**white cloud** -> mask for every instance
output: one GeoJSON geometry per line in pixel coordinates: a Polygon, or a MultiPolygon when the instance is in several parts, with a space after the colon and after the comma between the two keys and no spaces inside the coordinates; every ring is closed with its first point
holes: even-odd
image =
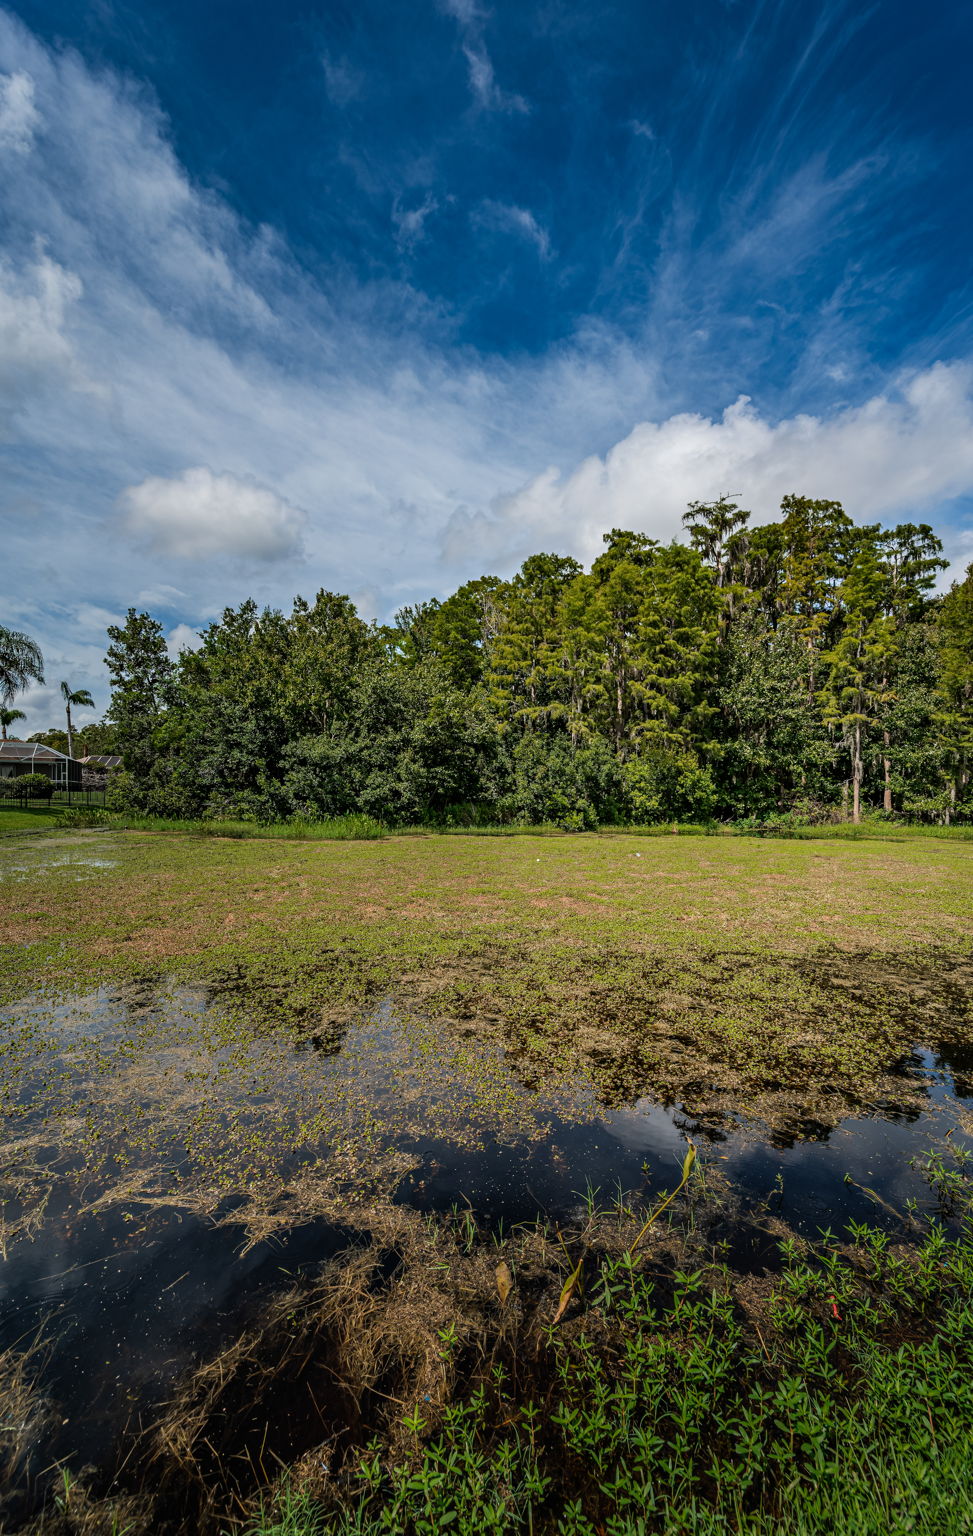
{"type": "Polygon", "coordinates": [[[546,261],[552,254],[549,233],[528,209],[515,205],[486,199],[475,211],[473,216],[474,222],[486,228],[508,232],[524,239],[535,246],[541,259],[546,261]]]}
{"type": "Polygon", "coordinates": [[[66,331],[69,312],[82,297],[82,285],[78,277],[42,253],[18,269],[0,256],[0,435],[7,435],[13,417],[53,385],[83,386],[83,381],[66,331]]]}
{"type": "Polygon", "coordinates": [[[0,151],[7,150],[19,154],[26,154],[32,146],[36,129],[40,121],[40,116],[34,103],[34,83],[30,75],[22,71],[17,71],[11,74],[0,76],[0,151]]]}
{"type": "Polygon", "coordinates": [[[123,615],[118,612],[107,609],[96,604],[82,603],[75,611],[72,622],[78,632],[86,636],[93,635],[100,639],[104,637],[109,625],[118,625],[124,622],[123,615]]]}
{"type": "Polygon", "coordinates": [[[189,560],[229,557],[253,561],[276,561],[298,553],[307,516],[268,489],[228,474],[215,474],[206,467],[194,467],[171,479],[154,476],[124,491],[120,499],[126,532],[154,553],[189,560]]]}
{"type": "Polygon", "coordinates": [[[156,583],[140,590],[135,597],[135,606],[144,609],[164,608],[169,609],[179,606],[181,602],[185,600],[187,595],[184,590],[165,583],[156,583]]]}
{"type": "Polygon", "coordinates": [[[198,649],[201,643],[198,632],[184,622],[175,626],[166,637],[168,651],[172,658],[176,659],[181,652],[187,650],[192,651],[198,649]]]}
{"type": "Polygon", "coordinates": [[[424,237],[426,219],[439,209],[439,201],[428,193],[421,203],[414,208],[404,209],[397,204],[393,209],[392,216],[397,232],[397,242],[401,248],[411,251],[424,237]]]}
{"type": "MultiPolygon", "coordinates": [[[[48,50],[0,7],[0,70],[31,77],[42,126],[30,155],[7,154],[0,179],[0,429],[9,439],[0,494],[5,568],[2,618],[35,635],[51,662],[49,676],[70,676],[105,705],[104,635],[75,622],[79,592],[104,616],[136,604],[191,630],[247,596],[278,606],[320,586],[359,594],[378,617],[491,567],[503,575],[538,546],[596,555],[602,529],[625,522],[669,538],[688,500],[737,489],[759,516],[772,516],[782,490],[841,497],[855,516],[932,514],[952,554],[965,548],[949,498],[973,492],[969,377],[955,365],[918,374],[855,410],[784,419],[741,405],[716,418],[674,413],[674,399],[731,401],[763,356],[770,332],[749,343],[754,317],[733,310],[720,283],[724,244],[700,271],[674,233],[654,278],[644,328],[628,336],[592,319],[540,356],[486,357],[456,343],[455,321],[404,284],[356,285],[322,267],[312,279],[273,231],[249,229],[217,195],[195,186],[175,155],[166,121],[147,92],[66,50],[48,50]],[[105,538],[106,518],[127,486],[123,524],[139,536],[105,538]]],[[[816,351],[802,354],[821,399],[827,368],[843,367],[842,396],[861,388],[861,354],[826,312],[816,351]]],[[[532,212],[511,202],[494,205],[494,226],[549,252],[550,237],[532,212]]],[[[486,18],[465,0],[449,0],[465,44],[482,35],[486,18]]],[[[43,728],[57,702],[39,696],[29,729],[43,728]]],[[[813,198],[800,249],[818,248],[813,198]]]]}
{"type": "Polygon", "coordinates": [[[467,61],[471,91],[478,105],[483,109],[525,114],[531,110],[529,104],[523,96],[503,90],[496,80],[493,64],[482,40],[476,39],[466,43],[463,50],[467,61]]]}
{"type": "Polygon", "coordinates": [[[463,51],[468,66],[470,89],[477,106],[484,110],[525,114],[530,111],[529,103],[520,95],[503,90],[497,82],[493,65],[485,43],[483,31],[486,14],[479,10],[474,0],[442,0],[443,9],[457,21],[460,29],[463,51]]]}
{"type": "Polygon", "coordinates": [[[678,414],[660,422],[643,421],[604,456],[590,456],[566,476],[551,466],[514,493],[496,498],[488,511],[457,510],[444,533],[445,558],[467,564],[472,556],[508,562],[551,544],[591,559],[598,552],[601,534],[613,526],[635,528],[663,540],[679,535],[686,504],[733,492],[761,521],[774,518],[783,495],[791,492],[841,500],[849,514],[861,521],[919,518],[973,489],[973,368],[965,364],[939,364],[900,381],[899,387],[826,417],[799,415],[772,424],[743,396],[715,420],[696,414],[678,414]]]}
{"type": "Polygon", "coordinates": [[[444,10],[458,21],[462,26],[467,28],[475,26],[481,20],[481,14],[475,0],[442,0],[444,10]]]}

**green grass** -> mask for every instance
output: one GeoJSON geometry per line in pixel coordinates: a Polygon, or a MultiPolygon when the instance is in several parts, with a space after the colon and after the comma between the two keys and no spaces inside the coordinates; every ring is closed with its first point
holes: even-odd
{"type": "MultiPolygon", "coordinates": [[[[290,820],[266,824],[246,821],[166,818],[128,813],[114,818],[116,827],[125,829],[238,840],[283,840],[301,842],[349,840],[373,840],[389,836],[419,838],[564,838],[590,834],[570,833],[555,825],[482,824],[454,826],[418,825],[391,829],[369,815],[353,814],[314,821],[290,820]]],[[[597,834],[606,837],[670,838],[674,835],[684,837],[768,839],[839,842],[884,841],[902,842],[917,841],[973,842],[973,825],[917,825],[898,823],[879,816],[866,816],[860,824],[844,823],[801,825],[771,818],[766,823],[666,823],[647,825],[602,825],[597,834]]],[[[68,808],[61,803],[0,811],[0,838],[6,833],[51,830],[68,808]]]]}
{"type": "Polygon", "coordinates": [[[783,1242],[784,1270],[771,1289],[743,1285],[720,1266],[666,1276],[627,1253],[604,1258],[591,1279],[581,1315],[559,1328],[542,1325],[530,1349],[497,1351],[466,1386],[451,1332],[442,1333],[443,1373],[457,1388],[440,1408],[420,1401],[402,1406],[398,1436],[374,1441],[346,1464],[340,1481],[305,1489],[286,1479],[249,1528],[247,1536],[431,1536],[443,1530],[459,1536],[652,1536],[963,1536],[973,1530],[973,1249],[967,1181],[962,1173],[965,1218],[957,1235],[934,1223],[915,1250],[896,1249],[885,1234],[857,1225],[843,1244],[829,1234],[809,1253],[783,1242]]]}
{"type": "MultiPolygon", "coordinates": [[[[134,829],[240,839],[270,839],[304,841],[374,839],[381,837],[541,838],[579,836],[555,825],[488,824],[464,826],[417,825],[390,829],[368,815],[354,814],[314,822],[299,820],[264,824],[239,821],[163,818],[129,814],[119,817],[119,825],[134,829]]],[[[904,825],[875,818],[858,824],[842,823],[803,826],[771,823],[762,828],[720,823],[672,823],[599,827],[598,834],[606,836],[669,837],[673,835],[697,837],[772,838],[839,841],[931,839],[962,842],[973,840],[973,826],[904,825]]]]}
{"type": "Polygon", "coordinates": [[[973,915],[973,844],[948,839],[836,840],[611,836],[288,839],[131,833],[79,833],[73,846],[82,867],[87,850],[109,861],[81,878],[65,847],[48,861],[44,839],[10,840],[8,877],[0,864],[0,990],[10,1001],[38,988],[75,990],[147,972],[201,980],[233,975],[280,1018],[354,1010],[401,989],[435,1017],[481,1022],[537,1066],[598,1060],[599,1077],[619,1096],[638,1078],[667,1098],[698,1079],[718,1093],[751,1093],[775,1082],[879,1092],[877,1076],[911,1044],[969,1028],[968,1008],[949,991],[966,984],[955,966],[969,966],[973,915]],[[692,1050],[671,1048],[672,1036],[692,1038],[692,1050]]]}
{"type": "Polygon", "coordinates": [[[890,840],[899,841],[920,840],[957,841],[961,842],[973,840],[973,825],[911,825],[891,823],[876,819],[858,824],[842,823],[803,827],[767,834],[811,840],[890,840]]]}
{"type": "MultiPolygon", "coordinates": [[[[0,1088],[35,1115],[51,1112],[44,1145],[61,1129],[87,1181],[118,1136],[125,1167],[172,1145],[187,1149],[187,1174],[221,1199],[257,1185],[282,1148],[313,1147],[322,1098],[291,1049],[294,1036],[337,1047],[356,1011],[389,994],[455,1035],[463,1060],[480,1070],[498,1041],[518,1073],[587,1064],[596,1087],[622,1101],[633,1087],[693,1107],[693,1093],[771,1116],[767,1085],[784,1084],[784,1110],[846,1115],[853,1094],[884,1101],[888,1063],[917,1042],[973,1035],[969,998],[973,849],[964,837],[902,835],[777,839],[657,835],[309,837],[245,825],[237,837],[208,824],[161,837],[144,830],[11,842],[0,857],[0,984],[5,1002],[39,991],[43,1000],[0,1051],[0,1088]],[[153,1009],[135,1010],[117,1036],[80,1032],[83,1102],[77,1103],[43,1011],[54,997],[124,977],[213,980],[224,1005],[165,1024],[153,1009]],[[225,1087],[239,1083],[242,1114],[228,1117],[225,1087]],[[31,1093],[32,1056],[47,1050],[31,1093]]],[[[790,1247],[778,1282],[739,1280],[717,1265],[685,1271],[604,1251],[591,1257],[585,1294],[556,1328],[549,1277],[518,1273],[508,1312],[495,1297],[496,1252],[485,1255],[486,1301],[476,1301],[482,1328],[469,1350],[443,1327],[436,1383],[411,1397],[385,1359],[375,1393],[394,1418],[387,1436],[357,1446],[312,1486],[294,1476],[252,1529],[268,1536],[510,1532],[510,1536],[956,1536],[973,1532],[973,1240],[968,1219],[958,1232],[935,1227],[910,1251],[863,1227],[809,1255],[790,1247]]],[[[954,1207],[968,1208],[966,1168],[932,1170],[954,1207]]],[[[433,1026],[410,1037],[418,1052],[438,1049],[433,1026]]],[[[459,1053],[431,1063],[454,1081],[459,1053]]],[[[396,1077],[397,1105],[410,1080],[396,1077]]]]}
{"type": "Polygon", "coordinates": [[[865,820],[861,823],[826,823],[811,825],[768,824],[764,829],[727,823],[669,823],[646,826],[602,826],[599,830],[602,835],[628,835],[648,837],[663,837],[675,835],[732,838],[762,838],[837,841],[890,840],[897,841],[922,840],[973,841],[973,825],[950,825],[900,824],[876,818],[865,820]]]}
{"type": "Polygon", "coordinates": [[[17,832],[50,830],[55,826],[57,818],[66,807],[58,804],[39,803],[15,809],[0,808],[0,837],[17,832]]]}
{"type": "Polygon", "coordinates": [[[180,820],[128,814],[119,818],[119,828],[145,831],[190,834],[203,837],[235,839],[309,841],[375,840],[388,835],[382,823],[365,814],[354,814],[317,821],[292,821],[268,824],[225,820],[180,820]]]}

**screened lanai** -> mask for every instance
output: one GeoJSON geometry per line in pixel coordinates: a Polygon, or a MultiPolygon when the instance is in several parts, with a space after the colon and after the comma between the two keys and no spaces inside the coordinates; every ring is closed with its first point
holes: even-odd
{"type": "Polygon", "coordinates": [[[8,780],[29,773],[45,773],[57,788],[81,788],[82,771],[79,763],[66,755],[40,743],[7,740],[0,742],[0,780],[8,780]]]}

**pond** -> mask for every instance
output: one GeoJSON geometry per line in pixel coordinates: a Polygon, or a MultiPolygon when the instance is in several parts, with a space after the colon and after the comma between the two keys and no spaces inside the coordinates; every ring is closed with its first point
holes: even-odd
{"type": "MultiPolygon", "coordinates": [[[[908,1239],[912,1213],[932,1213],[937,1201],[916,1162],[948,1136],[956,1146],[973,1147],[973,1053],[952,1045],[911,1051],[891,1065],[902,1099],[848,1107],[832,1124],[765,1125],[741,1105],[719,1117],[696,1117],[648,1092],[609,1106],[583,1072],[519,1072],[516,1054],[477,1030],[426,1017],[387,998],[337,1032],[285,1034],[217,987],[151,981],[65,998],[29,998],[0,1018],[4,1130],[0,1153],[2,1268],[0,1272],[0,1352],[35,1350],[32,1380],[43,1401],[17,1466],[19,1496],[54,1462],[111,1468],[121,1443],[148,1425],[178,1378],[239,1331],[267,1295],[368,1238],[370,1213],[383,1202],[427,1213],[467,1212],[480,1230],[498,1233],[540,1218],[554,1226],[579,1221],[590,1203],[644,1205],[677,1183],[688,1140],[698,1147],[702,1176],[723,1203],[712,1239],[735,1266],[757,1272],[774,1266],[782,1229],[807,1237],[863,1220],[908,1239]]],[[[30,1506],[18,1496],[7,1507],[13,1521],[30,1506]]]]}

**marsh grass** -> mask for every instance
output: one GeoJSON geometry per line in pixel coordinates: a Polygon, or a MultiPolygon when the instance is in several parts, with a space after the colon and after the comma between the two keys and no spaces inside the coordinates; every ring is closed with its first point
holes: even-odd
{"type": "Polygon", "coordinates": [[[516,1328],[505,1331],[503,1305],[479,1317],[474,1350],[460,1326],[440,1331],[444,1371],[433,1395],[397,1378],[402,1407],[366,1445],[304,1459],[282,1476],[278,1500],[263,1495],[246,1536],[414,1536],[432,1532],[636,1536],[886,1536],[890,1533],[959,1536],[973,1529],[973,1239],[969,1219],[969,1187],[961,1173],[965,1216],[952,1235],[935,1222],[915,1248],[861,1225],[812,1245],[781,1242],[782,1273],[772,1282],[736,1277],[720,1263],[679,1262],[671,1230],[644,1260],[623,1245],[627,1233],[602,1231],[583,1302],[568,1323],[554,1327],[555,1287],[533,1298],[514,1259],[516,1328]]]}
{"type": "Polygon", "coordinates": [[[899,824],[877,816],[856,824],[842,822],[805,825],[783,819],[738,824],[713,822],[616,825],[606,823],[593,832],[574,832],[554,824],[489,823],[451,826],[436,824],[390,827],[368,815],[358,813],[318,820],[296,818],[270,823],[213,819],[181,819],[61,807],[30,808],[22,812],[5,812],[0,819],[0,837],[5,833],[87,827],[240,840],[312,842],[371,840],[390,837],[426,839],[451,838],[473,839],[630,837],[647,838],[749,838],[840,842],[933,840],[959,842],[973,841],[973,825],[899,824]]]}
{"type": "Polygon", "coordinates": [[[719,1210],[696,1175],[635,1246],[644,1214],[591,1200],[581,1224],[564,1230],[542,1221],[493,1238],[463,1217],[431,1219],[388,1206],[361,1213],[342,1256],[269,1299],[238,1336],[189,1373],[127,1461],[104,1504],[82,1486],[71,1493],[89,1523],[72,1525],[53,1507],[34,1529],[55,1536],[107,1529],[121,1499],[131,1499],[132,1532],[169,1536],[186,1531],[254,1536],[354,1536],[506,1533],[515,1536],[882,1536],[961,1536],[973,1527],[973,1246],[968,1171],[946,1148],[929,1153],[929,1172],[954,1214],[927,1222],[918,1241],[906,1242],[862,1224],[807,1244],[780,1233],[776,1276],[741,1276],[728,1268],[714,1239],[719,1210]],[[561,1315],[559,1301],[581,1254],[583,1279],[561,1315]]]}
{"type": "Polygon", "coordinates": [[[10,1347],[0,1351],[0,1530],[9,1530],[8,1518],[22,1516],[25,1505],[24,1495],[37,1478],[46,1479],[50,1472],[44,1454],[46,1438],[56,1419],[55,1409],[38,1383],[50,1353],[50,1340],[44,1338],[42,1326],[10,1347]]]}
{"type": "MultiPolygon", "coordinates": [[[[226,1086],[288,1076],[295,1046],[337,1052],[355,1022],[385,1003],[418,1021],[431,1021],[421,1058],[448,1066],[461,1039],[465,1056],[489,1061],[500,1051],[522,1082],[541,1090],[558,1075],[584,1078],[602,1103],[620,1104],[646,1091],[717,1123],[742,1112],[784,1129],[807,1118],[834,1125],[854,1103],[887,1103],[908,1114],[921,1106],[922,1092],[899,1068],[914,1045],[968,1044],[973,1032],[973,886],[968,845],[944,841],[817,845],[794,841],[554,837],[537,843],[522,839],[395,838],[310,844],[133,834],[76,834],[9,849],[0,868],[0,997],[17,1008],[0,1030],[0,1101],[23,1095],[40,1069],[34,1100],[60,1091],[61,1079],[42,1068],[60,1048],[49,1024],[65,997],[123,983],[136,999],[109,1043],[94,1035],[76,1046],[77,1063],[101,1084],[90,1122],[109,1112],[124,1126],[126,1100],[180,1108],[188,1092],[214,1146],[236,1144],[219,1126],[226,1086]],[[201,986],[220,1006],[199,1005],[176,1041],[157,1022],[166,987],[201,986]],[[159,1051],[178,1048],[167,1083],[158,1065],[159,1051]],[[141,1008],[139,990],[161,995],[141,1008]]],[[[69,1083],[51,1112],[73,1116],[69,1083]]]]}

